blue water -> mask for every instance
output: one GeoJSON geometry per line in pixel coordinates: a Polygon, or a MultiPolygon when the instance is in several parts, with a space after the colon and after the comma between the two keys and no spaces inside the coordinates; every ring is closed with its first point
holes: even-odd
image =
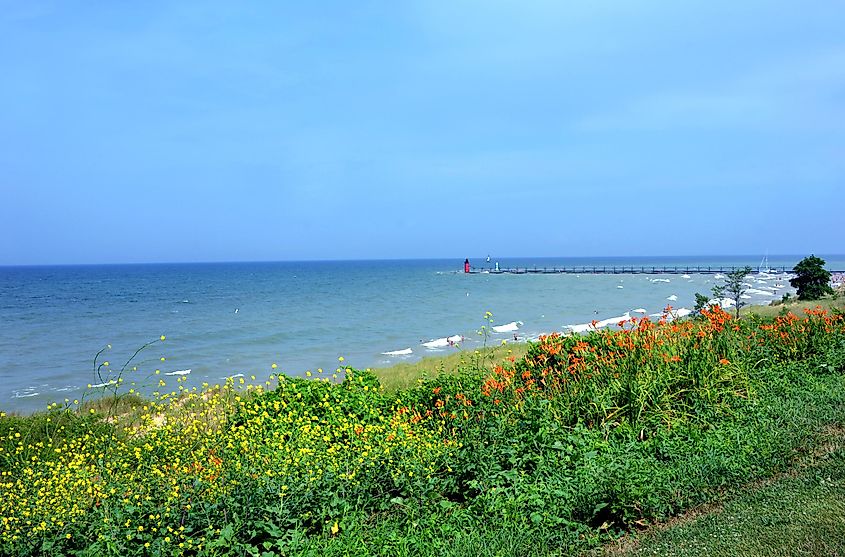
{"type": "MultiPolygon", "coordinates": [[[[473,348],[483,340],[477,334],[486,311],[492,311],[496,325],[521,320],[520,340],[575,324],[612,317],[639,306],[655,313],[667,305],[693,307],[695,292],[709,293],[714,276],[693,275],[687,280],[678,275],[464,275],[461,260],[422,260],[418,261],[382,261],[19,267],[0,267],[0,410],[21,412],[43,409],[49,402],[80,398],[90,385],[101,382],[92,366],[95,353],[110,343],[103,355],[116,370],[144,343],[166,334],[167,340],[149,347],[132,363],[140,369],[125,377],[149,385],[155,368],[163,374],[190,369],[186,385],[216,384],[238,373],[264,380],[276,362],[282,372],[296,376],[318,368],[335,370],[340,355],[353,367],[380,367],[448,352],[455,348],[426,349],[420,342],[455,335],[464,335],[463,348],[473,348]],[[411,356],[386,356],[381,353],[411,348],[411,356]],[[668,278],[670,282],[652,282],[657,278],[668,278]]],[[[497,259],[501,267],[674,265],[760,265],[758,257],[655,257],[639,258],[497,259]]],[[[767,264],[794,266],[800,256],[769,256],[767,264]]],[[[845,256],[828,256],[828,269],[845,270],[845,256]]],[[[773,296],[754,295],[749,303],[767,303],[773,296]]],[[[513,333],[494,334],[491,343],[513,338],[513,333]]],[[[474,265],[488,266],[482,257],[473,260],[474,265]]],[[[777,298],[790,288],[778,288],[777,298]]]]}

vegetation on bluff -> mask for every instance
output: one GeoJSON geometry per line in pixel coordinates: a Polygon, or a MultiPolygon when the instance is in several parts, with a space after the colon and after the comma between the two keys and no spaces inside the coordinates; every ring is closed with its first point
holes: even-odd
{"type": "Polygon", "coordinates": [[[752,316],[739,320],[715,306],[695,320],[673,321],[670,307],[658,322],[636,317],[620,323],[621,330],[569,336],[549,335],[530,345],[524,356],[511,355],[500,361],[471,360],[454,373],[425,378],[409,387],[387,392],[373,373],[344,367],[342,381],[278,377],[277,384],[253,386],[234,381],[200,391],[168,387],[164,379],[155,401],[144,401],[131,394],[83,408],[59,408],[31,417],[0,418],[0,553],[12,555],[540,555],[578,552],[716,497],[723,490],[785,469],[845,416],[845,318],[841,312],[814,309],[763,319],[752,316]]]}

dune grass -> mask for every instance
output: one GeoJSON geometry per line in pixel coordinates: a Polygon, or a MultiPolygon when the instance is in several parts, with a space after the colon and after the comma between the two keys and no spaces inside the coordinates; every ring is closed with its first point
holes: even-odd
{"type": "Polygon", "coordinates": [[[771,318],[791,312],[797,314],[802,314],[805,309],[814,309],[818,307],[828,311],[836,310],[841,311],[845,311],[845,288],[840,288],[834,296],[826,296],[819,300],[799,300],[793,297],[786,301],[776,300],[768,305],[752,305],[741,308],[740,316],[754,316],[762,318],[771,318]]]}
{"type": "Polygon", "coordinates": [[[415,362],[403,363],[398,363],[388,367],[372,369],[373,373],[378,377],[382,387],[389,392],[394,392],[415,386],[422,380],[436,377],[443,374],[448,375],[458,373],[461,369],[470,368],[492,370],[495,365],[504,361],[508,358],[521,359],[526,353],[528,349],[528,344],[523,342],[507,342],[509,343],[469,350],[454,349],[451,353],[445,355],[429,356],[415,362]]]}

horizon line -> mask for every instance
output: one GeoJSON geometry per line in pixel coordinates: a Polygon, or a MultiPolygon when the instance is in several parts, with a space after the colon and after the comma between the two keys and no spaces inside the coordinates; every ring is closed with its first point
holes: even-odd
{"type": "MultiPolygon", "coordinates": [[[[329,258],[323,259],[277,259],[255,260],[221,260],[185,261],[112,262],[47,263],[11,264],[0,264],[0,268],[33,268],[58,267],[134,266],[153,265],[195,265],[258,264],[291,263],[341,263],[364,262],[397,262],[420,261],[442,261],[453,260],[463,263],[463,259],[476,260],[481,259],[486,261],[487,256],[465,257],[380,258],[364,258],[342,259],[329,258]]],[[[517,256],[509,255],[493,258],[498,260],[519,259],[596,259],[605,258],[609,259],[632,258],[667,258],[680,257],[684,258],[705,257],[724,257],[737,258],[744,257],[753,258],[761,257],[757,254],[723,254],[716,254],[622,255],[569,255],[517,256]]],[[[783,253],[785,254],[766,254],[765,258],[808,257],[805,255],[783,253]]],[[[845,258],[845,254],[830,254],[820,253],[819,256],[828,257],[845,258]]]]}

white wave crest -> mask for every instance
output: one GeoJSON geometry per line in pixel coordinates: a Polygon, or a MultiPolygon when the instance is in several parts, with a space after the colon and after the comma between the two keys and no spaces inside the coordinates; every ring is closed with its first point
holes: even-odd
{"type": "Polygon", "coordinates": [[[382,352],[381,355],[394,356],[409,355],[413,352],[411,348],[407,348],[405,349],[398,350],[392,351],[382,352]]]}
{"type": "Polygon", "coordinates": [[[492,330],[497,333],[512,332],[517,331],[522,324],[523,326],[523,322],[519,321],[515,321],[506,324],[492,327],[492,330]]]}

